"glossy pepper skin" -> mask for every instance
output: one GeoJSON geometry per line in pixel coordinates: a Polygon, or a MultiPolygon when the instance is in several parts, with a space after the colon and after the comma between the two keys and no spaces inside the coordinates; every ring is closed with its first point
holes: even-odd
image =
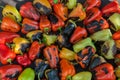
{"type": "Polygon", "coordinates": [[[51,68],[56,68],[59,61],[58,50],[58,48],[54,45],[53,45],[46,47],[43,51],[43,53],[45,57],[48,61],[51,68]]]}
{"type": "Polygon", "coordinates": [[[16,55],[9,47],[4,44],[0,44],[0,62],[3,64],[7,64],[9,62],[10,64],[12,60],[13,61],[15,59],[16,55]]]}
{"type": "Polygon", "coordinates": [[[102,16],[101,12],[97,7],[93,7],[93,8],[87,11],[87,16],[84,21],[85,26],[86,25],[97,18],[97,17],[101,17],[102,16]]]}
{"type": "Polygon", "coordinates": [[[21,28],[19,24],[16,23],[18,22],[15,22],[12,18],[8,17],[3,17],[1,25],[1,30],[9,32],[19,32],[21,28]]]}
{"type": "Polygon", "coordinates": [[[22,23],[22,27],[21,31],[24,35],[25,34],[29,32],[34,30],[38,30],[39,29],[39,25],[38,22],[27,18],[24,18],[22,23]]]}
{"type": "Polygon", "coordinates": [[[60,62],[61,76],[61,80],[67,80],[68,79],[76,73],[75,70],[74,66],[67,60],[66,59],[62,59],[60,62]]]}
{"type": "Polygon", "coordinates": [[[16,80],[18,76],[22,71],[22,67],[20,65],[16,65],[12,64],[14,65],[5,65],[0,67],[0,77],[1,75],[0,79],[3,80],[16,80]]]}
{"type": "Polygon", "coordinates": [[[76,27],[70,39],[70,42],[74,44],[75,43],[82,39],[83,38],[87,37],[87,33],[86,29],[79,26],[77,27],[76,27]]]}
{"type": "Polygon", "coordinates": [[[20,9],[20,13],[22,17],[27,18],[34,19],[35,20],[39,20],[40,16],[39,14],[34,7],[33,8],[32,2],[27,2],[21,6],[20,9]]]}
{"type": "Polygon", "coordinates": [[[101,13],[105,15],[108,16],[113,13],[120,13],[120,9],[119,4],[117,0],[115,0],[111,2],[110,3],[103,7],[101,11],[103,12],[101,13]]]}
{"type": "Polygon", "coordinates": [[[0,43],[4,43],[3,44],[7,43],[11,43],[12,42],[14,38],[19,37],[21,37],[17,34],[12,32],[6,32],[2,31],[4,32],[0,32],[0,43]]]}
{"type": "Polygon", "coordinates": [[[61,3],[60,3],[53,5],[53,9],[58,16],[64,21],[68,20],[67,19],[68,13],[68,8],[61,3]]]}
{"type": "Polygon", "coordinates": [[[37,41],[34,41],[31,46],[28,52],[29,58],[29,59],[33,61],[37,56],[38,55],[40,54],[41,50],[45,45],[42,43],[41,44],[37,41]]]}
{"type": "Polygon", "coordinates": [[[120,30],[116,32],[112,35],[112,39],[117,40],[119,40],[120,38],[120,30]]]}
{"type": "Polygon", "coordinates": [[[25,67],[30,65],[31,63],[31,62],[27,54],[27,53],[22,54],[24,55],[17,55],[16,59],[19,64],[25,67]]]}
{"type": "Polygon", "coordinates": [[[102,64],[93,69],[94,74],[95,72],[95,78],[94,76],[95,80],[116,80],[116,78],[114,72],[113,66],[109,63],[106,63],[102,64]]]}

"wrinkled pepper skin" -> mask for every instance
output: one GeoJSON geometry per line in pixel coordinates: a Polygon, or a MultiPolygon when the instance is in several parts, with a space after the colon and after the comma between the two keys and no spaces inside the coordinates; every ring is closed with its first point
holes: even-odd
{"type": "Polygon", "coordinates": [[[1,30],[9,32],[19,32],[21,28],[19,24],[16,23],[18,22],[15,22],[12,18],[8,17],[3,17],[1,25],[1,30]]]}
{"type": "Polygon", "coordinates": [[[31,68],[25,68],[27,69],[23,69],[25,70],[19,75],[18,80],[34,80],[35,78],[35,73],[33,69],[31,68]]]}
{"type": "Polygon", "coordinates": [[[4,44],[0,44],[0,62],[3,64],[11,63],[11,61],[13,61],[15,59],[16,55],[17,54],[13,52],[9,47],[4,44]]]}
{"type": "Polygon", "coordinates": [[[27,54],[27,53],[22,54],[24,55],[17,55],[16,59],[19,64],[25,67],[30,65],[31,63],[31,62],[27,54]]]}
{"type": "Polygon", "coordinates": [[[59,61],[58,50],[58,48],[54,45],[53,45],[46,47],[43,51],[43,53],[45,57],[48,61],[51,68],[56,68],[59,61]]]}
{"type": "Polygon", "coordinates": [[[16,80],[19,75],[22,71],[22,67],[19,65],[3,65],[5,66],[1,66],[0,69],[0,80],[16,80]]]}
{"type": "Polygon", "coordinates": [[[95,74],[95,78],[94,76],[95,80],[116,80],[116,78],[114,72],[113,66],[109,63],[106,63],[102,64],[93,69],[93,73],[95,74]]]}
{"type": "Polygon", "coordinates": [[[76,54],[75,59],[80,65],[83,69],[84,68],[88,67],[89,64],[92,57],[95,53],[95,52],[94,48],[88,46],[88,47],[85,48],[76,54]]]}
{"type": "Polygon", "coordinates": [[[72,77],[72,80],[91,80],[92,78],[92,73],[87,71],[83,71],[85,72],[80,72],[76,74],[72,77]]]}
{"type": "Polygon", "coordinates": [[[21,6],[20,9],[20,13],[23,18],[28,18],[36,20],[39,20],[40,16],[40,15],[33,6],[32,3],[33,2],[27,2],[21,6]]]}
{"type": "Polygon", "coordinates": [[[0,32],[0,43],[4,43],[3,44],[7,43],[11,43],[12,42],[14,38],[19,37],[20,37],[18,34],[10,32],[0,32]]]}
{"type": "Polygon", "coordinates": [[[24,35],[25,34],[29,32],[34,30],[38,30],[39,28],[39,23],[37,21],[29,19],[30,18],[24,18],[22,23],[22,27],[21,31],[24,35]]]}
{"type": "Polygon", "coordinates": [[[83,38],[87,37],[87,33],[86,29],[79,26],[77,27],[76,27],[70,39],[70,42],[74,44],[75,43],[82,39],[83,38]]]}
{"type": "Polygon", "coordinates": [[[75,75],[76,71],[75,73],[75,68],[74,67],[68,60],[64,59],[63,58],[60,62],[61,76],[61,80],[66,80],[70,78],[71,76],[75,75]]]}

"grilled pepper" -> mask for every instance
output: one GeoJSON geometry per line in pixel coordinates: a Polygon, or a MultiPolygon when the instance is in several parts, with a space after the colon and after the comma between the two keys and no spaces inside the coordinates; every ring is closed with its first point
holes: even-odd
{"type": "Polygon", "coordinates": [[[31,62],[27,54],[27,53],[22,54],[24,55],[17,55],[16,59],[19,64],[25,67],[30,65],[31,63],[31,62]]]}
{"type": "Polygon", "coordinates": [[[75,7],[69,15],[69,17],[79,17],[80,20],[84,20],[86,17],[86,13],[84,9],[83,8],[82,4],[78,3],[76,9],[75,7]]]}
{"type": "Polygon", "coordinates": [[[33,69],[31,68],[27,68],[19,75],[18,80],[34,80],[35,78],[35,73],[33,69]]]}
{"type": "Polygon", "coordinates": [[[60,49],[59,57],[62,59],[73,60],[75,59],[75,53],[73,51],[63,47],[61,51],[60,49]]]}
{"type": "Polygon", "coordinates": [[[21,32],[25,34],[29,32],[34,30],[38,30],[39,29],[39,25],[38,22],[27,18],[24,18],[22,23],[22,27],[21,32]]]}
{"type": "Polygon", "coordinates": [[[68,9],[64,4],[60,3],[53,5],[53,9],[56,14],[64,21],[68,20],[67,19],[68,13],[68,9]]]}
{"type": "Polygon", "coordinates": [[[46,47],[43,51],[44,56],[48,61],[51,68],[56,68],[59,61],[58,50],[58,49],[55,45],[51,45],[51,46],[46,47]]]}
{"type": "Polygon", "coordinates": [[[61,76],[61,80],[69,80],[74,74],[75,76],[76,71],[75,73],[75,68],[74,67],[70,62],[65,59],[62,59],[60,62],[61,76]]]}
{"type": "Polygon", "coordinates": [[[21,54],[25,52],[29,46],[30,43],[27,39],[20,37],[16,38],[14,38],[13,41],[13,47],[12,47],[14,52],[17,54],[21,54]]]}
{"type": "Polygon", "coordinates": [[[38,43],[40,42],[34,41],[31,46],[28,52],[29,56],[29,59],[33,61],[36,57],[40,54],[41,50],[45,45],[41,43],[42,44],[38,43]]]}
{"type": "Polygon", "coordinates": [[[72,77],[72,80],[91,80],[92,78],[92,73],[87,71],[82,71],[84,72],[80,72],[76,74],[72,77]]]}
{"type": "Polygon", "coordinates": [[[70,39],[70,42],[74,44],[75,43],[82,39],[83,38],[87,37],[87,33],[86,29],[79,26],[77,27],[76,28],[73,33],[70,39]]]}
{"type": "Polygon", "coordinates": [[[114,60],[114,62],[117,63],[115,64],[119,66],[120,64],[120,54],[116,54],[114,60]]]}
{"type": "Polygon", "coordinates": [[[0,69],[0,80],[16,80],[18,76],[21,72],[22,71],[22,67],[19,65],[3,65],[5,66],[1,66],[0,69]]]}
{"type": "Polygon", "coordinates": [[[109,17],[109,21],[114,25],[111,25],[110,28],[114,30],[115,31],[116,31],[120,30],[120,22],[119,24],[120,18],[120,14],[116,13],[115,13],[109,17]]]}
{"type": "Polygon", "coordinates": [[[99,31],[91,35],[90,38],[95,41],[105,41],[110,39],[112,35],[111,31],[109,30],[111,29],[105,29],[100,31],[99,31]]]}
{"type": "Polygon", "coordinates": [[[92,42],[91,38],[87,38],[85,39],[84,39],[80,41],[73,45],[73,50],[77,53],[83,49],[88,46],[90,46],[94,48],[96,51],[96,49],[93,43],[92,42]]]}
{"type": "Polygon", "coordinates": [[[88,67],[89,64],[92,57],[95,53],[95,50],[91,47],[87,46],[89,47],[86,47],[75,55],[75,58],[78,63],[79,63],[82,68],[84,68],[88,67]]]}
{"type": "Polygon", "coordinates": [[[51,30],[51,26],[50,22],[47,17],[47,16],[44,15],[40,17],[40,21],[39,25],[40,29],[44,32],[49,32],[51,30]]]}
{"type": "Polygon", "coordinates": [[[34,7],[33,8],[32,2],[27,2],[21,6],[20,9],[20,13],[22,17],[27,18],[34,19],[35,20],[39,20],[40,16],[39,14],[34,7]]]}
{"type": "Polygon", "coordinates": [[[115,43],[115,41],[111,39],[110,39],[106,41],[105,41],[101,48],[101,55],[102,55],[107,59],[114,59],[114,55],[116,54],[117,49],[115,43]]]}
{"type": "Polygon", "coordinates": [[[48,0],[51,5],[53,6],[55,4],[60,3],[60,0],[48,0]]]}
{"type": "Polygon", "coordinates": [[[112,39],[117,40],[119,40],[120,38],[120,30],[116,32],[112,35],[112,39]]]}
{"type": "Polygon", "coordinates": [[[115,73],[116,77],[120,78],[120,66],[119,66],[115,68],[115,73]]]}
{"type": "Polygon", "coordinates": [[[92,70],[95,75],[94,79],[95,77],[95,80],[116,80],[116,78],[114,72],[113,66],[109,63],[105,63],[96,67],[92,70]]]}
{"type": "Polygon", "coordinates": [[[51,13],[52,11],[51,5],[50,4],[48,0],[34,0],[33,3],[33,4],[35,7],[40,13],[40,14],[47,15],[51,13]]]}
{"type": "Polygon", "coordinates": [[[11,43],[12,42],[14,38],[19,37],[20,37],[18,34],[10,32],[0,32],[0,43],[4,43],[3,44],[7,43],[11,43]]]}
{"type": "Polygon", "coordinates": [[[69,9],[73,9],[77,4],[77,0],[68,0],[68,2],[66,4],[68,8],[69,9]]]}
{"type": "Polygon", "coordinates": [[[3,64],[7,64],[9,62],[10,64],[12,60],[13,61],[15,59],[16,55],[9,47],[4,44],[0,44],[0,62],[3,64]]]}
{"type": "Polygon", "coordinates": [[[108,16],[113,13],[120,13],[120,9],[119,4],[117,0],[113,0],[113,1],[109,3],[102,8],[102,10],[101,10],[103,15],[108,16]]]}
{"type": "Polygon", "coordinates": [[[107,21],[102,17],[99,17],[97,18],[88,24],[87,23],[86,27],[89,33],[91,33],[91,34],[101,30],[109,28],[109,25],[107,21]]]}
{"type": "Polygon", "coordinates": [[[20,25],[15,22],[12,18],[8,17],[3,17],[1,25],[1,30],[11,32],[19,32],[21,28],[20,25]]]}
{"type": "Polygon", "coordinates": [[[87,16],[84,21],[85,26],[86,25],[93,21],[94,20],[98,17],[101,17],[102,16],[101,12],[97,7],[93,7],[93,8],[87,11],[87,16]]]}
{"type": "Polygon", "coordinates": [[[52,31],[57,31],[61,28],[64,27],[65,24],[63,20],[58,16],[54,14],[50,14],[49,17],[50,23],[51,21],[52,31]]]}
{"type": "Polygon", "coordinates": [[[3,8],[2,13],[2,14],[5,18],[5,16],[9,17],[18,22],[21,22],[22,19],[20,14],[17,9],[13,6],[9,5],[7,5],[3,8]]]}

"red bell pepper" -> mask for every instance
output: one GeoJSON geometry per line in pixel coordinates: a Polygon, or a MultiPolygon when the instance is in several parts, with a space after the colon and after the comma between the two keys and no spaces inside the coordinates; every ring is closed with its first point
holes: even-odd
{"type": "Polygon", "coordinates": [[[97,18],[97,17],[101,17],[102,15],[100,10],[96,7],[93,8],[87,11],[87,16],[84,21],[85,26],[86,25],[97,18]]]}
{"type": "Polygon", "coordinates": [[[75,43],[82,39],[83,38],[87,37],[87,33],[86,29],[79,26],[77,27],[76,28],[73,33],[70,39],[70,42],[74,44],[75,43]]]}
{"type": "Polygon", "coordinates": [[[18,34],[10,32],[0,32],[0,43],[4,43],[3,44],[7,43],[11,43],[12,42],[14,38],[19,37],[20,37],[18,34]]]}
{"type": "Polygon", "coordinates": [[[40,42],[34,41],[31,46],[28,53],[29,55],[29,59],[33,61],[36,57],[41,51],[41,47],[42,48],[46,45],[42,44],[38,43],[40,42]]]}
{"type": "Polygon", "coordinates": [[[38,30],[39,29],[39,25],[38,22],[27,18],[24,18],[22,23],[22,27],[21,32],[25,34],[29,32],[34,30],[38,30]]]}
{"type": "Polygon", "coordinates": [[[0,69],[0,80],[16,80],[18,76],[22,71],[22,67],[19,65],[3,65],[5,66],[1,66],[0,69]]]}
{"type": "Polygon", "coordinates": [[[112,35],[112,38],[115,40],[119,40],[120,38],[120,30],[116,32],[112,35]]]}
{"type": "Polygon", "coordinates": [[[101,3],[101,0],[86,0],[86,3],[85,1],[84,6],[86,10],[87,11],[93,8],[94,7],[100,7],[101,3]]]}
{"type": "Polygon", "coordinates": [[[94,68],[93,71],[95,74],[95,80],[116,80],[116,78],[114,72],[113,66],[109,63],[105,63],[103,64],[102,64],[94,68]]]}
{"type": "Polygon", "coordinates": [[[51,68],[56,68],[59,61],[58,50],[58,49],[55,45],[51,45],[51,46],[46,47],[43,51],[45,57],[48,61],[51,68]]]}
{"type": "Polygon", "coordinates": [[[60,3],[60,0],[48,0],[51,5],[53,6],[55,4],[60,3]]]}
{"type": "Polygon", "coordinates": [[[110,3],[103,7],[101,11],[103,12],[101,13],[105,15],[108,16],[112,13],[120,13],[120,9],[119,4],[117,0],[115,0],[111,2],[110,3]]]}
{"type": "Polygon", "coordinates": [[[13,52],[9,47],[4,44],[0,44],[0,62],[3,64],[7,64],[8,62],[11,63],[11,61],[15,59],[16,55],[17,54],[13,52]]]}
{"type": "Polygon", "coordinates": [[[27,2],[21,6],[20,9],[20,13],[22,17],[27,18],[34,19],[35,20],[39,20],[40,16],[40,15],[33,6],[32,3],[33,2],[27,2]]]}

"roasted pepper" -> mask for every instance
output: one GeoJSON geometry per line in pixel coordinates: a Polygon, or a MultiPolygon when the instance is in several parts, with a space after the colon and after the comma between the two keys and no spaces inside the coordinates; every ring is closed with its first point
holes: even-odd
{"type": "Polygon", "coordinates": [[[106,29],[96,32],[90,36],[91,39],[95,41],[105,41],[111,39],[112,35],[111,31],[109,30],[111,29],[106,29]]]}
{"type": "Polygon", "coordinates": [[[58,16],[54,14],[50,14],[49,17],[50,23],[51,21],[52,31],[57,31],[61,28],[64,27],[65,24],[63,20],[58,16]]]}
{"type": "Polygon", "coordinates": [[[86,37],[87,37],[87,33],[86,29],[79,26],[77,27],[76,27],[70,39],[70,42],[74,44],[75,43],[86,37]]]}
{"type": "Polygon", "coordinates": [[[22,17],[27,18],[34,19],[35,20],[39,20],[40,16],[39,14],[34,7],[33,8],[32,2],[26,2],[25,4],[21,5],[20,9],[20,13],[22,17]]]}
{"type": "Polygon", "coordinates": [[[53,5],[53,9],[56,14],[64,21],[66,21],[68,16],[68,9],[64,4],[60,3],[53,5]]]}
{"type": "Polygon", "coordinates": [[[15,22],[12,18],[8,17],[3,17],[1,25],[1,30],[9,32],[19,32],[21,28],[20,25],[15,22]]]}
{"type": "Polygon", "coordinates": [[[95,77],[95,80],[116,80],[116,78],[114,72],[113,66],[109,63],[106,63],[102,64],[94,68],[92,71],[95,75],[94,79],[95,77]]]}
{"type": "Polygon", "coordinates": [[[20,65],[16,65],[12,64],[14,65],[5,65],[0,67],[0,80],[16,80],[18,76],[22,71],[22,67],[20,65]]]}
{"type": "Polygon", "coordinates": [[[25,67],[30,65],[31,63],[30,59],[29,58],[27,53],[22,54],[24,55],[17,55],[16,59],[19,64],[25,67]]]}
{"type": "Polygon", "coordinates": [[[101,17],[102,16],[101,12],[97,7],[93,7],[93,8],[87,11],[87,16],[84,21],[85,26],[86,25],[93,21],[94,20],[98,17],[101,17]]]}
{"type": "Polygon", "coordinates": [[[77,53],[83,49],[88,46],[90,46],[94,48],[96,51],[96,49],[91,39],[92,38],[87,37],[89,38],[86,38],[80,41],[73,45],[73,50],[77,53]]]}
{"type": "Polygon", "coordinates": [[[9,47],[4,44],[0,44],[0,62],[3,64],[7,64],[9,62],[10,64],[12,60],[13,61],[15,59],[16,55],[9,47]]]}
{"type": "Polygon", "coordinates": [[[63,47],[61,51],[60,49],[59,57],[62,59],[73,60],[75,59],[75,53],[73,51],[63,47]]]}
{"type": "Polygon", "coordinates": [[[115,31],[116,31],[120,30],[120,22],[119,24],[120,18],[120,14],[116,13],[114,13],[114,14],[110,16],[108,20],[114,25],[111,25],[110,27],[111,29],[115,31]]]}
{"type": "Polygon", "coordinates": [[[68,8],[69,9],[73,9],[77,4],[77,0],[68,0],[68,2],[66,4],[68,8]]]}
{"type": "Polygon", "coordinates": [[[84,68],[88,67],[89,64],[92,57],[95,53],[95,52],[94,48],[87,46],[89,47],[86,47],[79,52],[75,55],[75,60],[79,63],[82,68],[84,68]]]}
{"type": "Polygon", "coordinates": [[[49,32],[51,30],[51,26],[50,22],[47,17],[48,16],[43,15],[40,17],[40,21],[39,25],[40,29],[44,32],[49,32]]]}
{"type": "Polygon", "coordinates": [[[55,4],[60,3],[60,0],[48,0],[51,5],[53,6],[55,4]]]}
{"type": "Polygon", "coordinates": [[[102,11],[102,14],[108,16],[113,13],[118,13],[116,12],[120,13],[120,9],[119,4],[117,0],[113,0],[113,1],[104,6],[101,11],[102,11]]]}
{"type": "Polygon", "coordinates": [[[5,17],[6,16],[11,18],[18,22],[21,22],[22,19],[20,14],[17,9],[13,6],[9,5],[7,5],[3,8],[2,13],[2,15],[5,17]]]}
{"type": "Polygon", "coordinates": [[[33,4],[35,7],[40,13],[40,14],[47,15],[51,13],[52,11],[52,9],[50,4],[48,0],[33,0],[33,4]]]}
{"type": "Polygon", "coordinates": [[[72,11],[69,15],[69,17],[79,17],[79,18],[81,21],[85,19],[86,17],[86,13],[84,9],[83,8],[82,4],[78,3],[77,5],[72,11]]]}
{"type": "Polygon", "coordinates": [[[115,69],[115,73],[116,77],[120,78],[120,66],[117,66],[115,69]]]}
{"type": "Polygon", "coordinates": [[[101,30],[109,28],[109,25],[107,21],[102,17],[99,17],[97,18],[88,24],[86,25],[86,29],[87,29],[90,34],[91,32],[91,34],[101,30]]]}
{"type": "Polygon", "coordinates": [[[72,80],[91,80],[92,78],[92,73],[87,71],[82,71],[84,72],[80,72],[76,74],[72,77],[72,80]]]}
{"type": "Polygon", "coordinates": [[[34,30],[38,30],[39,29],[39,25],[38,22],[27,18],[24,18],[22,23],[22,27],[21,32],[25,34],[29,32],[34,30]]]}
{"type": "Polygon", "coordinates": [[[55,45],[51,45],[51,46],[46,47],[43,51],[44,56],[48,61],[51,68],[56,68],[59,61],[58,50],[58,49],[55,45]]]}
{"type": "Polygon", "coordinates": [[[33,69],[31,68],[27,68],[19,75],[18,80],[34,80],[35,78],[35,73],[33,69]]]}
{"type": "Polygon", "coordinates": [[[69,80],[74,74],[75,76],[76,71],[75,73],[75,68],[74,67],[68,60],[64,59],[63,58],[60,62],[61,76],[61,80],[69,80]]]}
{"type": "Polygon", "coordinates": [[[36,57],[40,54],[41,50],[45,45],[41,43],[41,45],[38,41],[34,41],[33,43],[32,41],[32,44],[28,52],[29,58],[29,59],[33,61],[36,57]]]}
{"type": "Polygon", "coordinates": [[[120,64],[120,54],[119,53],[115,55],[114,62],[117,63],[115,64],[119,66],[120,64]]]}
{"type": "Polygon", "coordinates": [[[14,38],[13,41],[13,47],[12,47],[14,52],[17,54],[21,54],[25,52],[26,52],[27,48],[28,48],[30,43],[27,39],[20,37],[16,38],[14,38]]]}

